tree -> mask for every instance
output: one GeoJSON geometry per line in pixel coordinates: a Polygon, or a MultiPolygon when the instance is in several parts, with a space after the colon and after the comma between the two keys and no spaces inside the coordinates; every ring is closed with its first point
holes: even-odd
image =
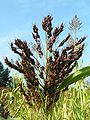
{"type": "Polygon", "coordinates": [[[0,87],[12,87],[12,80],[10,75],[9,74],[10,72],[8,68],[5,69],[2,63],[0,61],[0,87]]]}

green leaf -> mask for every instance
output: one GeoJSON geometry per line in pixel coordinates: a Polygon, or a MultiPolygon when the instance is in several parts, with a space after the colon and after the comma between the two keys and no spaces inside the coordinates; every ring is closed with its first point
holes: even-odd
{"type": "Polygon", "coordinates": [[[90,66],[86,66],[88,67],[85,67],[79,70],[74,73],[71,74],[59,85],[58,90],[60,90],[76,82],[80,80],[82,80],[87,77],[90,76],[90,66]]]}

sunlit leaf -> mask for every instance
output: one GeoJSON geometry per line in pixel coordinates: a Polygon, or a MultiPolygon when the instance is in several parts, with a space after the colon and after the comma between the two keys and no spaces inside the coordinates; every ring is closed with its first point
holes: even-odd
{"type": "Polygon", "coordinates": [[[88,67],[85,67],[81,69],[76,72],[69,75],[60,85],[58,89],[59,89],[59,90],[64,88],[80,80],[84,80],[82,79],[85,78],[89,76],[90,76],[90,66],[86,66],[88,67]]]}

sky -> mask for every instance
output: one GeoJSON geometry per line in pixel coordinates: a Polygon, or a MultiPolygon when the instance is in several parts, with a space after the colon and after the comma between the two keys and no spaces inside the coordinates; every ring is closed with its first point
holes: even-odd
{"type": "MultiPolygon", "coordinates": [[[[32,36],[32,27],[35,22],[40,29],[41,34],[44,35],[41,33],[44,32],[41,28],[41,23],[43,18],[49,14],[53,16],[53,23],[55,27],[63,22],[65,26],[64,32],[66,29],[67,34],[64,35],[67,35],[69,31],[68,29],[69,25],[69,23],[74,16],[75,15],[77,15],[81,21],[82,23],[82,27],[80,31],[79,30],[79,34],[82,38],[82,36],[87,36],[87,38],[85,42],[86,44],[82,59],[83,59],[83,64],[86,65],[90,63],[90,23],[90,0],[0,0],[0,61],[4,63],[4,57],[6,56],[10,58],[15,58],[15,54],[12,53],[10,47],[10,43],[15,41],[14,40],[17,38],[19,38],[23,40],[28,40],[26,41],[31,42],[33,41],[32,36]]],[[[45,36],[41,37],[43,38],[45,36]]]]}

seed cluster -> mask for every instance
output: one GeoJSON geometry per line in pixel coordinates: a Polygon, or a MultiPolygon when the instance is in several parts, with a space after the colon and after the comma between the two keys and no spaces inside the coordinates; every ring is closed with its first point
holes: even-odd
{"type": "Polygon", "coordinates": [[[41,58],[43,55],[42,49],[41,48],[40,37],[38,31],[38,29],[36,25],[33,26],[33,31],[32,35],[34,39],[36,42],[35,46],[34,44],[34,48],[38,53],[41,58]]]}
{"type": "MultiPolygon", "coordinates": [[[[14,45],[12,42],[11,44],[11,48],[13,52],[17,54],[21,57],[21,61],[16,61],[16,64],[13,63],[9,61],[7,57],[5,58],[5,62],[9,67],[13,68],[21,73],[23,73],[26,80],[28,90],[26,92],[23,88],[21,83],[20,86],[20,92],[23,94],[27,101],[31,106],[33,99],[34,103],[42,104],[42,100],[43,100],[45,101],[47,97],[47,105],[46,103],[47,108],[51,108],[49,107],[52,106],[53,102],[55,102],[57,101],[59,97],[60,91],[57,92],[57,87],[58,89],[59,83],[60,85],[69,74],[72,71],[76,64],[78,59],[82,56],[82,53],[84,49],[84,45],[83,41],[87,38],[86,37],[82,37],[82,38],[76,41],[75,45],[73,44],[70,45],[66,44],[71,37],[71,36],[69,33],[64,40],[60,42],[57,48],[53,48],[54,43],[57,41],[57,38],[63,30],[64,27],[62,23],[60,26],[61,27],[56,27],[53,31],[52,22],[53,17],[49,15],[47,16],[46,16],[42,22],[42,27],[44,31],[45,31],[47,35],[47,39],[48,43],[47,46],[47,50],[50,54],[46,59],[46,66],[42,66],[40,63],[40,61],[36,58],[31,50],[28,46],[26,41],[23,41],[19,39],[16,39],[14,45]],[[60,53],[60,48],[64,45],[66,45],[62,50],[60,53]],[[40,83],[40,79],[43,79],[43,84],[40,83]],[[43,97],[43,99],[42,99],[41,99],[41,93],[43,97]],[[76,46],[79,49],[75,49],[76,46]],[[38,77],[37,73],[38,74],[40,75],[38,77]]],[[[40,36],[38,32],[38,28],[35,24],[33,27],[33,31],[32,35],[36,43],[35,46],[35,48],[40,57],[41,59],[43,55],[43,52],[41,46],[40,36]]]]}
{"type": "Polygon", "coordinates": [[[42,22],[42,26],[43,30],[47,33],[48,39],[52,36],[52,28],[53,30],[52,23],[53,17],[49,15],[47,17],[46,16],[42,22]]]}

